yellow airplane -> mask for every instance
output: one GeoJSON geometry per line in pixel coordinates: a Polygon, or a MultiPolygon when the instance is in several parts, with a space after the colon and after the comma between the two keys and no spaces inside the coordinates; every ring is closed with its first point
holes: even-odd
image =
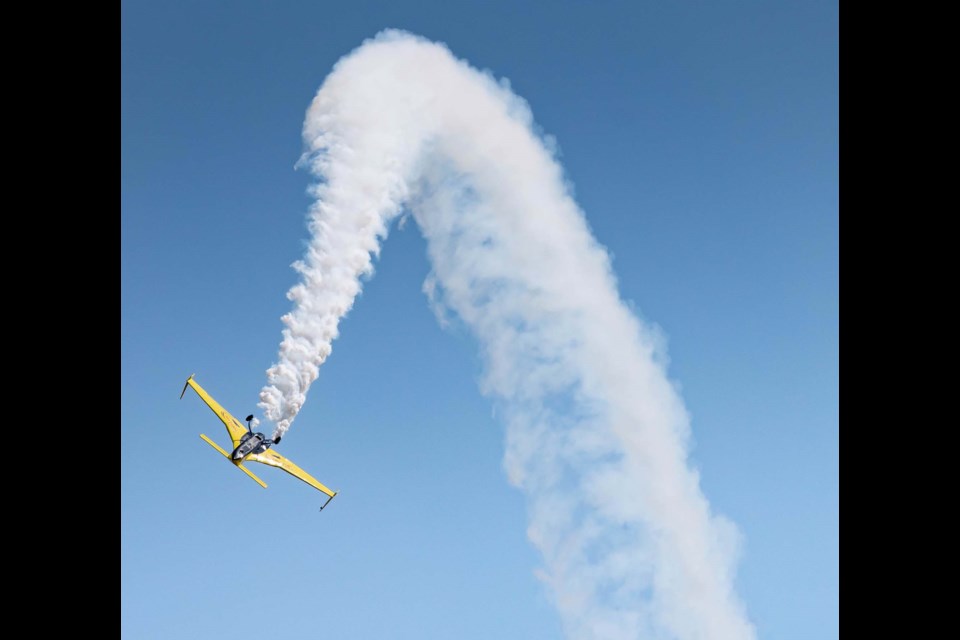
{"type": "Polygon", "coordinates": [[[280,436],[273,440],[267,439],[263,433],[253,432],[250,423],[252,415],[247,417],[248,424],[246,428],[210,396],[194,379],[194,374],[187,379],[180,398],[182,398],[188,386],[193,388],[200,397],[223,422],[230,436],[234,449],[231,455],[204,434],[200,434],[201,438],[209,444],[260,485],[266,489],[266,484],[242,464],[249,461],[257,462],[282,469],[327,495],[328,499],[320,509],[322,511],[339,492],[332,491],[298,466],[269,447],[280,442],[280,436]]]}

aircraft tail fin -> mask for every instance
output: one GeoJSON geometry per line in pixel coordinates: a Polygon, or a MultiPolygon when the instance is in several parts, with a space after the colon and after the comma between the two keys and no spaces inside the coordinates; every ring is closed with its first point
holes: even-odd
{"type": "MultiPolygon", "coordinates": [[[[231,457],[226,451],[204,434],[200,434],[200,437],[225,457],[232,462],[231,457]]],[[[255,475],[247,468],[242,464],[233,465],[237,467],[261,486],[267,489],[267,484],[255,475]]]]}

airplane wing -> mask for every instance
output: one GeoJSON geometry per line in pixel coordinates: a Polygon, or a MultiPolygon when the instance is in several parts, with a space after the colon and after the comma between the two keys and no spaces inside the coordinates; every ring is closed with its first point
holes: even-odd
{"type": "Polygon", "coordinates": [[[239,445],[241,437],[247,432],[247,428],[215,401],[194,379],[194,374],[189,377],[186,382],[180,397],[182,398],[188,385],[192,387],[201,398],[221,420],[224,423],[232,441],[234,448],[239,445]]]}
{"type": "Polygon", "coordinates": [[[327,495],[329,498],[327,504],[338,493],[331,490],[298,466],[288,459],[272,449],[268,449],[262,453],[248,455],[243,462],[253,461],[279,468],[298,478],[327,495]]]}

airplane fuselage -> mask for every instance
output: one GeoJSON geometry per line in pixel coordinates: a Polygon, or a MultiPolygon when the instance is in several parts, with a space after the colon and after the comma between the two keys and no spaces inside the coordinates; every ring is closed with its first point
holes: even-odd
{"type": "Polygon", "coordinates": [[[274,443],[262,433],[257,432],[255,433],[248,432],[241,437],[240,442],[232,454],[232,459],[237,462],[243,460],[243,458],[252,453],[262,453],[271,447],[274,443]]]}

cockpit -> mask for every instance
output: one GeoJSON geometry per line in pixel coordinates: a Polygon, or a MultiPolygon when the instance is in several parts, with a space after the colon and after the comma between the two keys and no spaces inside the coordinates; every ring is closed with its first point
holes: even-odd
{"type": "Polygon", "coordinates": [[[256,433],[248,432],[241,436],[239,444],[233,453],[233,459],[239,460],[249,454],[257,454],[262,453],[271,447],[274,442],[266,438],[263,433],[257,432],[256,433]]]}

